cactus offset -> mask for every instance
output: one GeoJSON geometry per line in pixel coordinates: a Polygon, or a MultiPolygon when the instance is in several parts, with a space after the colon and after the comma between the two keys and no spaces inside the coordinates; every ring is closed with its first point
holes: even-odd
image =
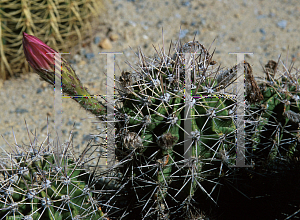
{"type": "Polygon", "coordinates": [[[1,176],[0,189],[1,193],[0,202],[0,219],[50,219],[54,220],[71,219],[105,219],[104,214],[95,198],[94,187],[95,183],[93,175],[86,171],[83,166],[86,162],[83,158],[83,154],[78,159],[65,151],[61,158],[61,162],[58,162],[54,156],[54,147],[46,139],[40,146],[35,136],[33,143],[28,146],[24,145],[20,146],[16,144],[15,150],[11,153],[6,153],[6,155],[1,161],[0,165],[1,167],[0,172],[1,176]]]}
{"type": "Polygon", "coordinates": [[[263,95],[263,99],[260,105],[252,105],[250,109],[252,118],[258,122],[253,126],[249,126],[249,134],[253,134],[248,138],[249,146],[251,146],[256,157],[258,158],[266,164],[271,164],[281,160],[289,161],[294,157],[296,152],[299,151],[299,141],[297,137],[299,136],[299,118],[300,106],[298,101],[299,97],[299,82],[294,74],[283,65],[274,61],[269,61],[266,66],[265,72],[267,76],[267,80],[261,86],[261,90],[263,95]],[[273,65],[273,69],[269,68],[271,62],[273,65]],[[283,72],[279,71],[282,66],[283,72]]]}

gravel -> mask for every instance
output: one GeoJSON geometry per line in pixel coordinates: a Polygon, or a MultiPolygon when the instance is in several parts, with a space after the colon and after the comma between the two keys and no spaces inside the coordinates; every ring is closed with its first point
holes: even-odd
{"type": "MultiPolygon", "coordinates": [[[[266,63],[270,59],[277,59],[279,54],[283,53],[282,58],[287,55],[285,48],[289,48],[288,58],[291,62],[291,53],[296,67],[299,62],[299,55],[298,51],[300,47],[298,22],[300,17],[300,7],[297,0],[285,1],[280,0],[268,1],[252,0],[254,1],[234,0],[213,1],[209,0],[195,1],[139,0],[133,1],[111,0],[107,13],[100,18],[103,22],[90,45],[78,45],[82,48],[78,54],[65,55],[89,91],[94,94],[105,94],[106,86],[106,56],[98,52],[122,52],[122,55],[115,55],[115,73],[117,77],[122,70],[131,70],[125,62],[127,60],[133,64],[137,61],[135,53],[139,46],[148,57],[155,55],[154,45],[157,49],[162,48],[162,31],[163,33],[165,46],[179,39],[183,42],[191,41],[194,37],[208,49],[211,45],[210,52],[217,48],[214,58],[223,67],[229,67],[235,65],[236,57],[227,53],[234,52],[254,52],[253,56],[246,58],[253,66],[254,75],[259,76],[261,71],[261,63],[266,63]],[[112,33],[118,38],[111,42],[112,49],[108,50],[98,46],[102,39],[108,38],[112,33]]],[[[48,116],[50,138],[54,138],[54,94],[53,87],[40,80],[37,74],[32,73],[0,83],[0,133],[6,139],[0,138],[0,147],[6,150],[15,143],[12,127],[18,144],[30,144],[26,127],[26,123],[30,132],[36,133],[40,143],[46,138],[47,130],[47,118],[48,116]]],[[[67,141],[73,125],[75,122],[73,144],[78,153],[87,145],[90,140],[91,134],[98,134],[103,127],[95,117],[80,107],[70,99],[64,97],[62,119],[63,141],[67,141]]]]}
{"type": "Polygon", "coordinates": [[[277,23],[278,27],[282,28],[282,29],[286,28],[287,24],[287,21],[286,20],[282,20],[277,23]]]}

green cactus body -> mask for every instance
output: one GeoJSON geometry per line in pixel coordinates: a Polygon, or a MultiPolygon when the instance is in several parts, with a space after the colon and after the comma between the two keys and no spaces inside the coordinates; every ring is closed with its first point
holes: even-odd
{"type": "MultiPolygon", "coordinates": [[[[120,87],[118,98],[115,103],[115,146],[106,146],[114,149],[118,165],[108,171],[115,170],[121,175],[117,178],[118,187],[111,191],[108,200],[103,201],[106,206],[104,211],[112,213],[112,217],[121,217],[135,219],[181,219],[194,216],[191,210],[197,210],[194,199],[198,195],[217,203],[214,197],[220,179],[233,173],[229,165],[235,165],[236,161],[237,103],[236,95],[227,91],[228,87],[236,80],[238,67],[244,68],[246,78],[245,127],[245,141],[246,153],[245,157],[247,164],[251,160],[257,170],[263,170],[269,166],[273,167],[279,159],[287,161],[298,153],[300,136],[298,127],[300,123],[298,81],[290,77],[283,80],[274,78],[277,66],[271,74],[267,73],[268,78],[263,89],[259,88],[253,76],[250,64],[245,62],[236,65],[230,69],[222,71],[215,68],[212,56],[199,42],[194,41],[181,46],[172,57],[162,52],[158,54],[158,58],[152,60],[139,53],[140,62],[134,72],[123,72],[119,80],[120,87]],[[190,77],[191,89],[186,84],[186,79],[187,70],[191,71],[190,77]],[[187,60],[179,53],[189,53],[191,60],[187,60]],[[188,158],[186,158],[185,143],[189,146],[188,158]],[[186,91],[191,91],[191,98],[188,102],[186,91]],[[186,121],[190,122],[189,127],[184,126],[186,121]]],[[[82,85],[72,69],[64,67],[63,62],[63,91],[70,95],[89,97],[89,101],[84,101],[79,97],[81,106],[90,111],[97,116],[105,116],[105,106],[89,95],[88,91],[81,89],[82,85]]],[[[49,82],[53,84],[54,76],[49,82]]]]}
{"type": "MultiPolygon", "coordinates": [[[[122,165],[121,172],[131,179],[130,187],[139,201],[144,198],[140,205],[147,214],[156,209],[160,218],[167,218],[176,210],[169,208],[175,205],[174,201],[183,201],[192,197],[198,188],[212,199],[208,191],[201,185],[203,181],[216,177],[222,172],[218,169],[222,160],[219,152],[224,151],[227,155],[226,163],[234,165],[235,157],[235,141],[234,136],[236,128],[233,117],[229,115],[228,106],[233,108],[234,98],[222,93],[218,93],[212,88],[217,87],[217,83],[211,79],[206,79],[201,82],[200,78],[205,70],[205,63],[210,58],[209,56],[204,60],[197,60],[198,65],[191,67],[195,71],[192,79],[193,83],[191,91],[194,95],[190,105],[190,109],[191,131],[189,135],[191,158],[185,158],[184,145],[186,132],[184,125],[186,119],[185,112],[186,104],[184,89],[184,62],[177,63],[171,60],[165,60],[164,62],[170,64],[165,67],[163,61],[141,67],[141,72],[131,75],[124,72],[119,82],[124,85],[124,78],[130,76],[140,79],[126,86],[121,95],[120,101],[123,107],[118,109],[119,119],[117,125],[117,151],[122,152],[116,155],[122,165]],[[139,146],[128,148],[135,145],[134,141],[128,142],[131,133],[141,139],[139,146]],[[144,185],[142,189],[138,189],[139,185],[144,185]],[[144,186],[147,182],[151,186],[144,186]],[[203,70],[198,70],[201,65],[203,70]],[[152,200],[153,207],[150,206],[152,200]]],[[[139,58],[146,61],[145,57],[139,58]]],[[[198,46],[196,41],[194,46],[198,46]]]]}
{"type": "Polygon", "coordinates": [[[299,126],[299,111],[300,107],[297,98],[299,93],[294,85],[288,85],[286,81],[281,79],[275,80],[274,79],[266,84],[263,92],[264,100],[258,105],[252,105],[252,109],[257,113],[251,115],[257,122],[256,128],[255,128],[253,133],[249,131],[250,138],[249,139],[252,144],[252,148],[257,158],[264,160],[266,164],[272,164],[279,160],[289,160],[293,154],[299,147],[299,142],[297,138],[299,126]]]}
{"type": "Polygon", "coordinates": [[[28,153],[10,154],[10,160],[6,165],[2,163],[1,175],[2,177],[1,188],[0,211],[1,219],[50,219],[54,220],[71,219],[102,219],[104,215],[101,210],[98,210],[96,201],[93,199],[92,191],[87,183],[89,175],[85,170],[79,167],[80,162],[74,162],[73,158],[67,156],[63,157],[61,166],[57,166],[55,160],[53,152],[49,151],[42,151],[34,150],[28,153]]]}

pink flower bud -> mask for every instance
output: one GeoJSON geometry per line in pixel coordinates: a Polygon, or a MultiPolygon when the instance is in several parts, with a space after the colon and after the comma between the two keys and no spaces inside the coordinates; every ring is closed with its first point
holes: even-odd
{"type": "Polygon", "coordinates": [[[49,71],[54,72],[54,62],[55,64],[54,56],[57,51],[48,46],[42,41],[36,37],[23,32],[23,48],[25,56],[28,62],[33,69],[39,73],[44,73],[49,71]],[[46,54],[48,53],[52,53],[53,54],[46,54]]]}

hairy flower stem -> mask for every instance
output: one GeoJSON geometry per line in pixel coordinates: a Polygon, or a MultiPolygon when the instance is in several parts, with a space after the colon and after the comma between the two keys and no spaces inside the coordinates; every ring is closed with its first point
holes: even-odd
{"type": "Polygon", "coordinates": [[[62,88],[64,93],[68,94],[71,98],[77,102],[85,109],[89,111],[96,116],[104,116],[106,113],[106,108],[105,104],[100,102],[92,95],[88,92],[87,88],[83,87],[83,85],[77,76],[75,72],[71,66],[62,58],[62,67],[61,71],[62,81],[62,88]]]}
{"type": "Polygon", "coordinates": [[[61,79],[62,84],[61,84],[63,92],[69,95],[73,99],[77,102],[85,109],[89,111],[96,116],[101,116],[106,115],[106,106],[91,95],[83,86],[81,82],[76,74],[74,70],[67,62],[64,58],[61,58],[61,68],[57,68],[55,72],[55,59],[54,59],[56,51],[37,38],[24,32],[23,35],[23,45],[24,53],[28,62],[31,66],[39,75],[42,79],[51,84],[55,86],[55,74],[59,74],[60,70],[62,74],[57,76],[62,78],[61,79]]]}

